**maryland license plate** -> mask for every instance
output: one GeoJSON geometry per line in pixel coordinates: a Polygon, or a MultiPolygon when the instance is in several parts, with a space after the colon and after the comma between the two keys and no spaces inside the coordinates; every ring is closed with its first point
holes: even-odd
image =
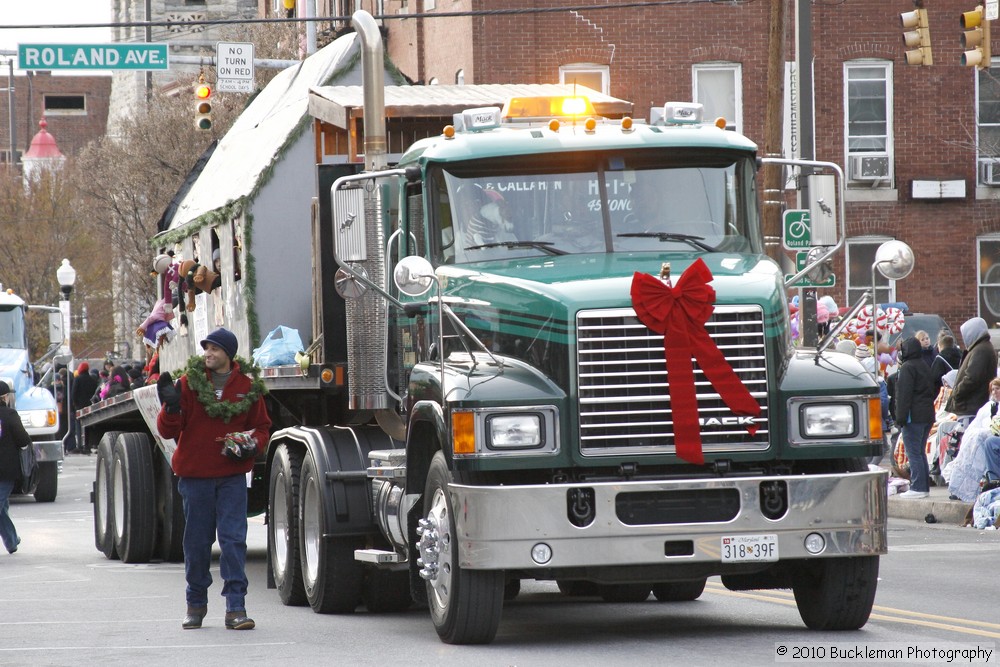
{"type": "Polygon", "coordinates": [[[721,562],[739,562],[778,561],[778,543],[776,534],[765,534],[761,535],[721,536],[721,562]]]}

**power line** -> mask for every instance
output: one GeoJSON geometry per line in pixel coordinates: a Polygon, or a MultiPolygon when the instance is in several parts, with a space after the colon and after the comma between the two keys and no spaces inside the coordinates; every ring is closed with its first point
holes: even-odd
{"type": "MultiPolygon", "coordinates": [[[[607,3],[600,5],[572,5],[553,7],[440,12],[413,14],[385,14],[373,16],[378,20],[394,20],[519,15],[608,10],[706,4],[740,6],[750,4],[757,0],[648,0],[639,2],[607,3]]],[[[266,24],[350,21],[351,16],[326,16],[317,17],[222,19],[212,19],[173,21],[146,21],[115,23],[0,25],[0,30],[11,29],[56,29],[123,28],[205,26],[237,25],[246,24],[266,24]]]]}

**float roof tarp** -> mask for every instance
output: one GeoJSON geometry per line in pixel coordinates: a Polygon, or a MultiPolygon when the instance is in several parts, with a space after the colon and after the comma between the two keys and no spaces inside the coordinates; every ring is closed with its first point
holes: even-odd
{"type": "Polygon", "coordinates": [[[200,175],[183,198],[169,224],[169,230],[176,229],[244,197],[252,196],[260,186],[291,140],[295,138],[303,123],[308,117],[309,88],[342,79],[360,81],[360,62],[356,55],[359,50],[357,35],[353,33],[339,38],[302,62],[278,73],[252,101],[221,140],[200,175]]]}
{"type": "MultiPolygon", "coordinates": [[[[390,118],[422,118],[447,117],[466,109],[493,106],[502,106],[507,99],[517,97],[582,95],[589,97],[597,113],[604,116],[615,117],[632,114],[633,103],[606,95],[582,86],[569,84],[479,84],[470,85],[385,86],[386,115],[390,118]]],[[[346,130],[348,117],[360,117],[363,109],[363,91],[361,86],[323,86],[313,88],[310,92],[309,112],[314,117],[346,130]]]]}

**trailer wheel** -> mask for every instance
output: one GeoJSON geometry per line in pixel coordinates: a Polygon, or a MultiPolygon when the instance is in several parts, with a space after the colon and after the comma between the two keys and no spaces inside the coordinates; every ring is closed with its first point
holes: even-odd
{"type": "Polygon", "coordinates": [[[703,593],[706,583],[706,578],[690,581],[657,583],[652,586],[652,592],[657,601],[664,602],[680,602],[693,601],[699,598],[703,593]]]}
{"type": "Polygon", "coordinates": [[[56,499],[58,483],[58,463],[54,461],[38,462],[38,482],[34,494],[34,499],[38,502],[45,503],[52,502],[56,499]]]}
{"type": "Polygon", "coordinates": [[[633,603],[645,601],[649,596],[651,588],[649,584],[630,584],[615,584],[599,585],[598,591],[600,596],[605,602],[616,603],[633,603]]]}
{"type": "Polygon", "coordinates": [[[302,453],[283,444],[277,447],[271,466],[269,485],[268,538],[270,568],[282,603],[288,606],[302,606],[307,602],[303,585],[300,566],[298,534],[299,488],[302,453]]]}
{"type": "Polygon", "coordinates": [[[467,570],[460,565],[458,557],[458,538],[453,510],[447,488],[453,478],[442,452],[437,451],[429,467],[424,496],[423,517],[420,522],[418,548],[423,567],[420,574],[425,578],[431,619],[442,641],[451,644],[483,644],[491,642],[496,634],[502,614],[505,571],[467,570]]]}
{"type": "Polygon", "coordinates": [[[111,493],[114,514],[113,519],[115,548],[124,563],[144,563],[149,561],[153,553],[155,544],[155,490],[152,456],[153,444],[146,433],[123,433],[119,437],[113,451],[112,478],[113,483],[111,493]]]}
{"type": "Polygon", "coordinates": [[[371,569],[368,573],[363,593],[363,603],[370,613],[388,613],[404,611],[410,608],[413,602],[410,594],[409,575],[408,570],[394,571],[379,569],[371,569]]]}
{"type": "Polygon", "coordinates": [[[792,586],[797,607],[801,617],[806,626],[814,630],[855,630],[864,626],[868,620],[876,594],[879,563],[879,556],[861,556],[810,560],[799,564],[794,575],[792,586]]]}
{"type": "Polygon", "coordinates": [[[178,491],[178,478],[173,474],[170,462],[158,450],[153,453],[156,464],[157,473],[156,496],[157,528],[156,553],[164,562],[184,562],[183,537],[185,522],[183,510],[183,500],[178,491]]]}
{"type": "Polygon", "coordinates": [[[361,565],[354,557],[354,550],[364,546],[363,539],[356,537],[324,536],[325,518],[325,508],[322,489],[326,486],[311,455],[305,457],[302,466],[299,512],[299,549],[303,582],[306,596],[312,609],[318,613],[353,613],[361,600],[363,590],[364,572],[361,565]]]}
{"type": "Polygon", "coordinates": [[[94,524],[95,546],[109,559],[118,559],[118,554],[115,548],[112,504],[111,497],[111,476],[114,445],[119,435],[119,431],[108,431],[102,437],[97,448],[97,452],[93,502],[94,506],[94,524]]]}

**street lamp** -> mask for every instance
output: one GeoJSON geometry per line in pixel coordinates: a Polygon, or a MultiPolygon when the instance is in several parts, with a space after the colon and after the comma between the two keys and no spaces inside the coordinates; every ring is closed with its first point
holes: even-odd
{"type": "Polygon", "coordinates": [[[69,260],[64,258],[56,271],[56,277],[59,284],[63,298],[59,301],[59,308],[62,314],[63,330],[63,343],[59,353],[68,356],[69,360],[66,364],[66,380],[64,388],[64,413],[67,421],[67,430],[63,440],[64,451],[76,450],[75,424],[72,401],[73,377],[70,367],[72,356],[70,345],[70,335],[71,325],[69,300],[76,278],[76,270],[70,265],[69,260]]]}
{"type": "Polygon", "coordinates": [[[64,332],[62,353],[70,353],[70,303],[69,301],[76,278],[76,270],[70,265],[69,260],[64,258],[61,263],[56,272],[56,276],[62,292],[63,298],[59,303],[59,307],[62,314],[64,332]]]}
{"type": "Polygon", "coordinates": [[[878,337],[877,314],[876,281],[876,269],[885,277],[890,280],[901,280],[910,274],[914,266],[915,260],[912,249],[905,242],[898,240],[890,240],[881,244],[876,251],[875,260],[871,266],[872,278],[871,284],[872,298],[873,348],[875,375],[877,381],[880,376],[880,366],[878,360],[878,337]]]}

